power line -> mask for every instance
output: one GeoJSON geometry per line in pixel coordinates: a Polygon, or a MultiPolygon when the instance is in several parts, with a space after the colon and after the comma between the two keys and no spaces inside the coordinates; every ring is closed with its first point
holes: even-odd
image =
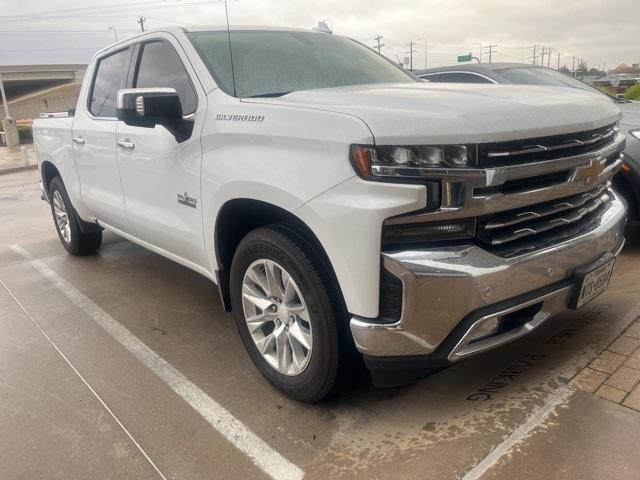
{"type": "Polygon", "coordinates": [[[170,0],[163,2],[138,2],[126,4],[121,4],[104,7],[96,7],[64,10],[53,12],[44,12],[35,14],[31,14],[8,16],[0,16],[0,22],[4,23],[9,22],[15,23],[22,22],[35,22],[55,20],[80,21],[91,20],[112,20],[120,18],[127,18],[131,13],[142,10],[151,10],[172,7],[182,7],[209,4],[221,4],[221,0],[194,0],[190,1],[170,0]]]}
{"type": "Polygon", "coordinates": [[[37,52],[56,51],[60,51],[83,50],[89,50],[96,51],[104,47],[103,45],[96,47],[71,47],[57,48],[35,49],[0,49],[0,53],[6,53],[27,52],[37,52]]]}
{"type": "MultiPolygon", "coordinates": [[[[67,35],[68,34],[76,34],[99,33],[108,33],[108,30],[100,29],[93,30],[17,30],[5,31],[7,30],[0,31],[0,35],[26,34],[31,35],[41,33],[53,34],[58,33],[67,35]]],[[[129,29],[123,29],[119,28],[118,31],[121,32],[136,32],[139,30],[129,29]]]]}

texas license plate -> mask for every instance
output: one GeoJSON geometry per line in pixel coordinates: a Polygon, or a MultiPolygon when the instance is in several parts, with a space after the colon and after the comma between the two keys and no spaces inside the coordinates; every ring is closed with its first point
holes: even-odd
{"type": "Polygon", "coordinates": [[[576,309],[591,301],[602,293],[607,289],[614,268],[615,260],[615,256],[608,254],[597,261],[593,264],[577,270],[575,274],[576,281],[575,286],[575,292],[571,307],[576,309]]]}

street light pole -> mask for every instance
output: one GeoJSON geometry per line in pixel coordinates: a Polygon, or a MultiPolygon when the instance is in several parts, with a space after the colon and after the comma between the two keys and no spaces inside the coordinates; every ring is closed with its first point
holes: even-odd
{"type": "Polygon", "coordinates": [[[111,26],[107,29],[112,30],[113,30],[115,39],[116,43],[118,40],[117,32],[115,26],[111,26]]]}
{"type": "Polygon", "coordinates": [[[4,108],[5,117],[2,120],[2,125],[5,136],[5,140],[6,146],[10,147],[19,145],[20,141],[17,127],[14,121],[10,116],[8,107],[8,103],[1,73],[0,74],[0,95],[4,108]]]}
{"type": "Polygon", "coordinates": [[[3,104],[5,114],[5,118],[9,118],[10,117],[9,113],[7,100],[1,73],[0,74],[0,92],[3,104]]]}
{"type": "Polygon", "coordinates": [[[424,57],[424,65],[425,71],[428,67],[428,44],[426,38],[423,38],[421,37],[417,39],[420,40],[424,41],[424,50],[425,48],[424,57]]]}

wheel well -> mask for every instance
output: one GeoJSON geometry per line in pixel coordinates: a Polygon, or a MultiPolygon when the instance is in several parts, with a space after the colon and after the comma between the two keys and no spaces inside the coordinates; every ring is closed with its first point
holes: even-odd
{"type": "Polygon", "coordinates": [[[46,194],[48,195],[51,180],[57,176],[60,176],[59,172],[55,166],[50,162],[46,161],[42,163],[41,168],[43,184],[46,194]]]}
{"type": "Polygon", "coordinates": [[[640,207],[638,198],[630,182],[619,173],[614,177],[613,182],[614,188],[618,193],[624,197],[628,205],[630,218],[635,220],[640,218],[640,207]]]}
{"type": "Polygon", "coordinates": [[[235,252],[240,242],[248,233],[257,228],[272,224],[284,224],[293,229],[311,243],[323,260],[332,280],[344,313],[346,309],[335,273],[327,255],[319,240],[307,225],[293,214],[281,208],[265,202],[249,199],[236,199],[228,202],[223,206],[218,216],[215,227],[215,248],[218,267],[216,278],[225,310],[230,311],[231,305],[229,291],[229,278],[231,266],[235,252]]]}

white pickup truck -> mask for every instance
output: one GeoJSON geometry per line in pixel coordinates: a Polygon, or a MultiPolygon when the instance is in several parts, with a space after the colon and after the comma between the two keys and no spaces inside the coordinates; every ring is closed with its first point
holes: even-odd
{"type": "Polygon", "coordinates": [[[99,51],[88,68],[77,107],[68,117],[35,120],[34,137],[45,199],[49,201],[60,240],[70,254],[91,254],[98,249],[105,228],[202,274],[217,284],[224,308],[233,311],[242,340],[259,371],[277,388],[296,399],[313,402],[329,395],[358,348],[377,385],[397,385],[525,335],[560,311],[579,307],[606,289],[622,239],[626,208],[609,185],[620,164],[624,140],[618,131],[619,109],[604,96],[565,88],[425,83],[354,40],[326,33],[289,29],[211,27],[148,32],[99,51]]]}

